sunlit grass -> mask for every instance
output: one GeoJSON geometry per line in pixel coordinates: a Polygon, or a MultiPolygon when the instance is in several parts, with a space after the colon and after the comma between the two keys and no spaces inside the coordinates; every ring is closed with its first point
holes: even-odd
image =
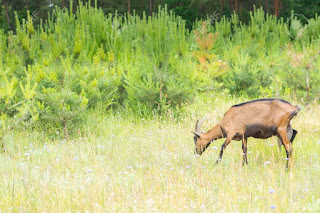
{"type": "Polygon", "coordinates": [[[74,139],[52,141],[40,133],[17,132],[8,134],[4,140],[6,151],[0,155],[0,210],[4,212],[12,211],[25,212],[31,211],[50,212],[99,212],[112,211],[117,212],[182,211],[192,212],[196,211],[253,212],[302,212],[320,212],[320,155],[320,125],[317,119],[320,117],[320,108],[316,106],[301,111],[292,123],[298,134],[294,142],[293,165],[289,170],[285,169],[285,148],[278,149],[276,137],[265,140],[248,139],[248,156],[249,166],[242,167],[242,158],[241,143],[234,141],[226,148],[221,164],[214,166],[223,140],[215,141],[201,157],[194,156],[192,136],[190,132],[194,127],[195,120],[204,116],[210,117],[203,125],[203,130],[212,127],[232,104],[243,101],[211,97],[208,95],[206,99],[199,98],[196,103],[184,109],[186,115],[178,119],[142,119],[138,121],[132,117],[120,116],[105,116],[94,114],[89,122],[86,134],[74,139]]]}

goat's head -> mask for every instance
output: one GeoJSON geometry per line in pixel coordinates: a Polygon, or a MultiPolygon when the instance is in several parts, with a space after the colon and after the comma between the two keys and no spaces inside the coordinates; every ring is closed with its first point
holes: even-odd
{"type": "Polygon", "coordinates": [[[209,145],[211,143],[207,143],[207,141],[203,138],[201,130],[201,124],[207,119],[205,118],[199,121],[198,119],[195,126],[195,131],[193,132],[194,136],[195,150],[195,154],[197,154],[201,155],[209,145]]]}

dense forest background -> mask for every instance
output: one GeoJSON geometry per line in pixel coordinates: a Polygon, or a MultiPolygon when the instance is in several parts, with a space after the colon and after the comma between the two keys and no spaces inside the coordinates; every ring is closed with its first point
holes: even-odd
{"type": "MultiPolygon", "coordinates": [[[[248,23],[250,16],[249,12],[254,10],[254,5],[258,8],[263,6],[265,13],[273,14],[277,17],[290,18],[292,9],[298,14],[302,14],[307,18],[313,18],[315,13],[317,13],[320,6],[320,0],[245,0],[161,0],[105,0],[89,1],[85,0],[84,3],[89,3],[92,7],[96,4],[106,13],[113,13],[116,11],[121,14],[126,13],[134,13],[142,16],[143,12],[145,12],[149,15],[158,11],[159,5],[163,6],[167,4],[169,10],[173,10],[175,14],[180,16],[186,21],[187,27],[191,27],[193,22],[197,19],[206,18],[213,15],[218,18],[222,18],[223,16],[230,17],[233,12],[237,14],[241,22],[248,23]]],[[[10,30],[15,30],[15,10],[19,19],[27,18],[27,11],[28,9],[36,21],[34,23],[39,23],[40,19],[46,19],[49,13],[57,6],[61,8],[70,8],[70,1],[66,0],[0,0],[1,9],[0,12],[0,23],[3,29],[10,30]]],[[[75,11],[80,2],[76,0],[72,4],[72,9],[75,11]]]]}

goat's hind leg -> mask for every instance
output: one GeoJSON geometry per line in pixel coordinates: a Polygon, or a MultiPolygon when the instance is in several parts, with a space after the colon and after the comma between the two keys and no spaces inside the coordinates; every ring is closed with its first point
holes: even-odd
{"type": "MultiPolygon", "coordinates": [[[[287,137],[290,142],[293,143],[293,140],[295,139],[297,132],[298,134],[297,130],[293,129],[290,124],[289,127],[287,129],[287,137]]],[[[278,141],[279,149],[283,144],[281,139],[278,134],[278,141]]]]}
{"type": "Polygon", "coordinates": [[[286,167],[288,168],[291,163],[291,159],[293,148],[292,150],[291,143],[290,144],[289,140],[287,136],[287,133],[286,128],[278,128],[278,136],[281,140],[286,150],[287,158],[287,163],[286,167]]]}
{"type": "Polygon", "coordinates": [[[297,130],[293,129],[292,138],[291,136],[290,142],[293,143],[293,141],[295,138],[298,132],[297,130]]]}

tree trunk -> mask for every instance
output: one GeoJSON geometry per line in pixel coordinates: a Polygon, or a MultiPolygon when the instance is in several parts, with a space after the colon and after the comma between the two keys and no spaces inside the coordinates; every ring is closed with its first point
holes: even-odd
{"type": "Polygon", "coordinates": [[[277,18],[279,16],[279,12],[280,0],[274,0],[274,4],[275,12],[274,13],[277,18]]]}
{"type": "Polygon", "coordinates": [[[131,4],[130,0],[128,0],[128,12],[130,15],[131,8],[131,4]]]}
{"type": "Polygon", "coordinates": [[[234,11],[233,4],[233,0],[229,0],[229,6],[231,13],[234,11]]]}
{"type": "Polygon", "coordinates": [[[238,8],[239,4],[238,6],[238,0],[234,0],[234,8],[236,15],[238,12],[238,8]]]}
{"type": "Polygon", "coordinates": [[[26,9],[29,10],[29,0],[26,0],[26,9]]]}
{"type": "Polygon", "coordinates": [[[220,0],[220,12],[222,16],[223,14],[223,0],[220,0]]]}
{"type": "Polygon", "coordinates": [[[153,0],[149,0],[149,15],[152,16],[153,6],[153,0]]]}
{"type": "Polygon", "coordinates": [[[3,0],[4,8],[5,8],[5,12],[8,24],[10,30],[12,30],[10,17],[8,11],[7,5],[5,0],[3,0]]]}
{"type": "Polygon", "coordinates": [[[253,11],[254,10],[255,2],[254,0],[251,0],[251,11],[253,11]]]}
{"type": "MultiPolygon", "coordinates": [[[[12,17],[13,15],[14,16],[14,12],[17,11],[16,6],[17,5],[15,1],[16,0],[12,0],[11,3],[11,11],[12,17]]],[[[14,17],[13,17],[13,18],[14,18],[14,17]]]]}
{"type": "Polygon", "coordinates": [[[16,7],[16,5],[19,3],[16,3],[16,0],[11,0],[11,14],[9,14],[13,20],[11,23],[10,29],[13,31],[15,31],[15,26],[14,28],[15,24],[14,22],[15,18],[15,11],[19,11],[18,10],[16,7]]]}
{"type": "Polygon", "coordinates": [[[140,0],[140,13],[142,17],[143,11],[143,0],[140,0]]]}
{"type": "Polygon", "coordinates": [[[268,13],[269,13],[269,0],[265,0],[265,12],[268,13]]]}
{"type": "Polygon", "coordinates": [[[66,4],[65,0],[62,0],[62,7],[63,9],[66,5],[66,4]]]}

